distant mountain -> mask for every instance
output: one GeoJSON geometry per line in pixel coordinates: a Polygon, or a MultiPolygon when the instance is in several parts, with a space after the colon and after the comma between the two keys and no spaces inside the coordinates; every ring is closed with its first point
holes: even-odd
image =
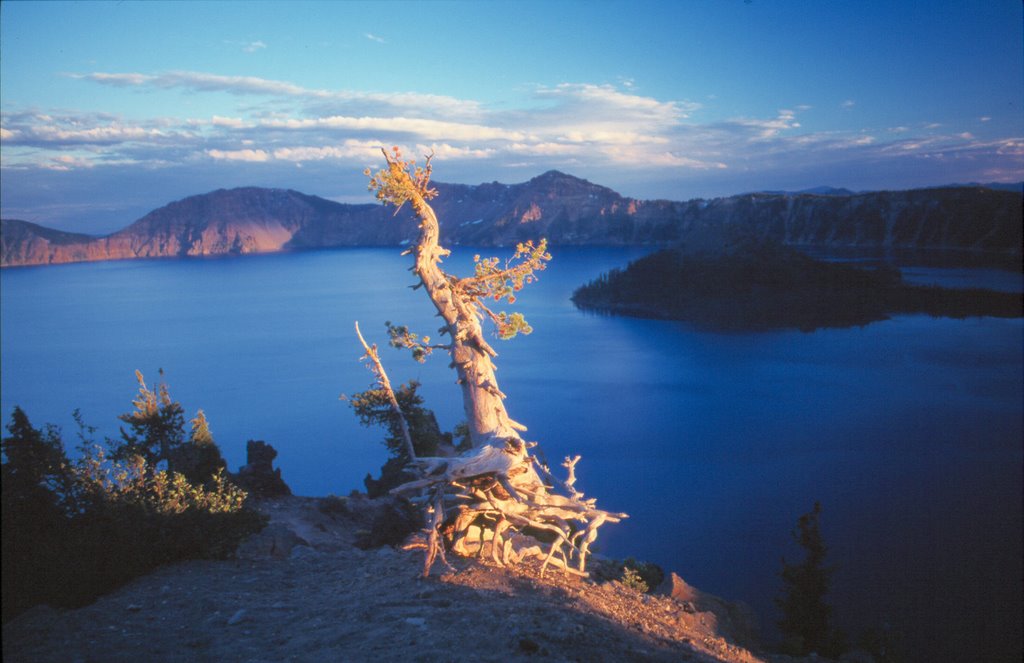
{"type": "MultiPolygon", "coordinates": [[[[737,232],[790,244],[823,248],[906,249],[959,249],[1020,258],[1022,241],[1022,195],[975,186],[851,194],[835,193],[758,193],[707,200],[678,201],[629,199],[608,188],[553,170],[523,183],[470,185],[435,183],[440,195],[432,203],[440,220],[443,243],[484,246],[505,245],[546,236],[552,245],[687,245],[691,250],[737,232]]],[[[4,220],[0,234],[1,265],[9,266],[148,257],[176,257],[254,253],[342,246],[395,246],[416,238],[416,223],[407,209],[395,217],[391,210],[375,204],[347,205],[290,190],[248,187],[193,196],[157,209],[120,231],[101,237],[65,233],[22,221],[4,220]]]]}

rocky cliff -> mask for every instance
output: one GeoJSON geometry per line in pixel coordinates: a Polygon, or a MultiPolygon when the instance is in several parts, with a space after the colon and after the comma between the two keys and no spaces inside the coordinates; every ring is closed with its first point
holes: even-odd
{"type": "MultiPolygon", "coordinates": [[[[607,188],[552,170],[525,183],[468,185],[436,183],[439,193],[433,204],[441,222],[443,243],[487,246],[545,237],[554,245],[702,245],[729,230],[791,244],[823,248],[898,249],[951,249],[984,252],[1020,260],[1022,240],[1022,195],[980,187],[959,187],[838,195],[770,193],[683,202],[626,198],[607,188]]],[[[153,211],[126,228],[105,237],[92,237],[57,231],[22,221],[4,220],[2,227],[2,266],[11,266],[144,257],[172,257],[250,253],[325,247],[398,245],[415,237],[415,224],[408,212],[391,219],[391,212],[378,205],[345,205],[291,190],[250,188],[228,189],[190,197],[153,211]]]]}

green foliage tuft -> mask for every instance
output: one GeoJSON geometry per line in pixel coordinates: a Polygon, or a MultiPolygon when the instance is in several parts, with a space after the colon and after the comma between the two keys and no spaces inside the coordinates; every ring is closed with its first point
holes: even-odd
{"type": "Polygon", "coordinates": [[[132,402],[135,409],[119,416],[120,420],[128,425],[128,429],[121,427],[121,440],[110,442],[112,447],[111,456],[113,460],[126,461],[135,456],[143,457],[151,471],[155,471],[160,462],[170,462],[171,454],[185,443],[184,424],[184,412],[182,406],[170,398],[168,386],[162,379],[164,372],[160,370],[161,381],[155,391],[147,386],[141,371],[135,373],[139,386],[138,394],[132,402]]]}
{"type": "Polygon", "coordinates": [[[521,313],[492,312],[483,302],[488,301],[500,302],[504,300],[513,305],[518,300],[516,295],[523,287],[536,281],[538,272],[544,270],[551,257],[547,250],[547,242],[542,238],[536,245],[531,241],[517,244],[515,254],[503,264],[496,257],[482,258],[478,255],[474,255],[475,273],[473,277],[458,280],[454,286],[474,305],[482,310],[494,323],[497,335],[503,340],[508,340],[520,334],[531,334],[532,329],[521,313]]]}
{"type": "Polygon", "coordinates": [[[628,557],[623,564],[624,568],[632,570],[644,583],[649,589],[644,591],[652,591],[662,583],[665,577],[665,573],[661,567],[655,563],[635,560],[633,557],[628,557]]]}
{"type": "Polygon", "coordinates": [[[648,585],[637,571],[627,566],[628,567],[623,567],[623,571],[621,581],[625,586],[640,593],[647,593],[650,589],[648,585]]]}
{"type": "MultiPolygon", "coordinates": [[[[368,493],[372,497],[383,495],[392,488],[411,479],[412,475],[406,473],[405,469],[410,460],[406,451],[397,414],[392,408],[387,391],[378,387],[354,394],[348,399],[363,426],[384,426],[387,431],[385,442],[391,456],[382,468],[381,479],[375,480],[369,476],[364,480],[368,493]]],[[[421,383],[412,380],[395,390],[395,395],[409,430],[416,456],[436,456],[443,450],[448,451],[453,449],[453,434],[442,432],[432,410],[423,407],[423,398],[416,392],[421,383]]]]}
{"type": "Polygon", "coordinates": [[[436,346],[430,345],[430,337],[426,336],[420,337],[416,334],[410,331],[408,327],[404,325],[394,325],[389,321],[385,322],[389,338],[389,345],[396,348],[402,348],[411,350],[413,358],[420,363],[424,363],[426,359],[434,350],[436,346]]]}

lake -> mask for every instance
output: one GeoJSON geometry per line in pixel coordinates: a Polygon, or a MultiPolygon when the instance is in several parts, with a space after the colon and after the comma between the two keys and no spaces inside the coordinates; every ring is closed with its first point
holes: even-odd
{"type": "MultiPolygon", "coordinates": [[[[516,302],[536,332],[508,343],[497,341],[499,376],[511,417],[526,424],[553,463],[579,452],[578,486],[605,508],[631,514],[623,524],[603,527],[598,542],[605,555],[654,561],[705,591],[751,603],[770,632],[782,558],[800,555],[788,536],[799,516],[821,501],[823,532],[837,570],[831,596],[839,622],[854,633],[869,626],[887,629],[921,660],[1012,660],[1021,652],[1022,441],[1024,422],[1024,322],[991,318],[954,320],[911,315],[852,329],[720,334],[696,331],[680,323],[608,317],[578,312],[568,299],[574,287],[644,254],[642,249],[559,249],[538,282],[516,302]]],[[[10,269],[2,271],[2,411],[5,423],[19,404],[37,426],[50,421],[63,427],[67,446],[76,444],[70,412],[76,407],[101,436],[117,436],[117,415],[130,410],[137,368],[155,385],[159,368],[189,417],[202,407],[232,470],[244,463],[247,439],[264,439],[278,449],[283,476],[298,495],[348,494],[385,460],[382,431],[363,428],[340,396],[372,385],[352,326],[357,320],[369,341],[385,346],[384,320],[403,323],[432,336],[439,325],[422,291],[411,291],[410,259],[395,249],[348,249],[206,260],[146,260],[10,269]]],[[[448,431],[461,420],[461,400],[444,356],[420,365],[398,350],[384,349],[383,359],[393,383],[414,379],[448,431]]],[[[909,281],[1021,290],[1021,275],[998,270],[907,269],[909,281]]],[[[468,273],[475,250],[459,248],[446,264],[453,272],[468,273]]]]}

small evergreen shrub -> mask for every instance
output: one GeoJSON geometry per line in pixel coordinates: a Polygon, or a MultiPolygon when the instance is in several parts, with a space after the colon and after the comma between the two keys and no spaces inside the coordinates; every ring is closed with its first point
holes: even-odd
{"type": "Polygon", "coordinates": [[[642,591],[650,592],[660,586],[664,579],[665,575],[663,569],[658,565],[650,562],[638,561],[632,557],[628,557],[623,564],[624,568],[631,570],[642,583],[648,588],[642,591]]]}
{"type": "MultiPolygon", "coordinates": [[[[368,474],[364,481],[369,497],[380,497],[386,495],[393,488],[413,479],[416,475],[406,470],[410,460],[405,447],[397,414],[393,411],[387,391],[378,387],[354,394],[348,400],[363,426],[383,426],[388,432],[383,444],[388,448],[390,456],[381,469],[381,476],[377,480],[368,474]]],[[[412,380],[397,389],[394,394],[409,430],[416,456],[433,456],[456,451],[452,433],[442,432],[433,411],[423,406],[424,400],[417,392],[420,382],[412,380]]],[[[468,427],[456,428],[456,434],[460,436],[460,450],[468,443],[468,427]]]]}
{"type": "Polygon", "coordinates": [[[650,588],[637,571],[627,566],[628,567],[623,567],[623,570],[621,582],[627,587],[641,593],[645,593],[649,592],[650,588]]]}
{"type": "Polygon", "coordinates": [[[780,576],[783,581],[783,593],[775,600],[783,616],[777,623],[784,638],[782,645],[784,653],[796,655],[806,655],[815,653],[826,656],[837,656],[845,650],[845,637],[843,633],[833,628],[831,622],[832,608],[825,600],[836,567],[825,564],[827,548],[820,530],[819,518],[821,513],[821,504],[816,502],[812,510],[798,518],[797,529],[791,533],[792,538],[801,548],[805,557],[800,563],[792,563],[783,558],[780,576]]]}

